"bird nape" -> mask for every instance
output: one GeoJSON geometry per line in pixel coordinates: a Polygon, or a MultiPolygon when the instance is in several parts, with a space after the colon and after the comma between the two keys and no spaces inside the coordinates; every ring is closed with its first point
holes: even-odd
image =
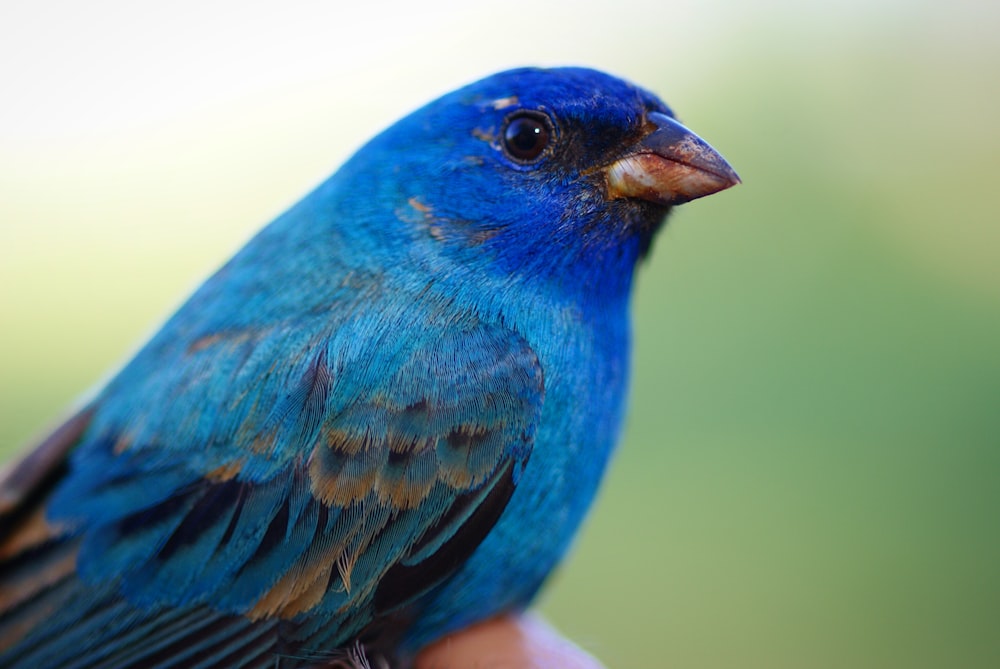
{"type": "Polygon", "coordinates": [[[373,138],[328,180],[265,228],[202,286],[120,372],[78,413],[0,480],[0,665],[7,667],[300,667],[363,654],[371,661],[406,667],[427,643],[486,618],[525,608],[563,554],[591,502],[621,425],[629,359],[629,298],[634,270],[673,206],[738,184],[738,176],[713,149],[675,120],[668,106],[643,89],[594,70],[519,69],[494,75],[433,101],[373,138]]]}

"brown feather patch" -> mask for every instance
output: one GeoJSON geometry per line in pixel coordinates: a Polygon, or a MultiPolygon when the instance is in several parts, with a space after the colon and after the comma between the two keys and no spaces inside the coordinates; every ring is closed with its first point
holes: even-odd
{"type": "Polygon", "coordinates": [[[60,526],[51,524],[46,520],[44,509],[40,507],[36,507],[18,523],[14,531],[0,539],[0,561],[10,559],[19,554],[38,547],[60,536],[63,530],[60,526]]]}
{"type": "Polygon", "coordinates": [[[15,580],[5,579],[0,582],[0,612],[8,612],[16,606],[25,602],[62,580],[72,576],[75,572],[78,549],[76,546],[63,546],[53,555],[48,555],[44,558],[39,560],[37,565],[33,565],[30,574],[26,576],[21,575],[15,580]]]}
{"type": "Polygon", "coordinates": [[[363,437],[351,439],[346,433],[337,431],[319,442],[313,450],[309,463],[310,480],[313,494],[325,504],[332,506],[348,507],[364,499],[375,487],[379,472],[388,458],[388,450],[384,444],[374,440],[366,433],[363,437]]]}

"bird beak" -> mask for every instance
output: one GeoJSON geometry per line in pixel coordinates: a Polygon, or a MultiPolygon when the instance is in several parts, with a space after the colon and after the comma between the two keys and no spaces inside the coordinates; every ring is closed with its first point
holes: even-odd
{"type": "Polygon", "coordinates": [[[675,205],[712,194],[740,183],[739,177],[722,156],[707,143],[676,120],[664,114],[654,112],[647,115],[647,123],[653,130],[630,149],[627,154],[604,168],[610,198],[624,197],[638,198],[662,205],[675,205]]]}

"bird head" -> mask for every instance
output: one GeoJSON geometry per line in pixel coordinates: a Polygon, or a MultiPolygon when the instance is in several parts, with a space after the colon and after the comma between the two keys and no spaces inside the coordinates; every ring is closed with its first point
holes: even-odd
{"type": "Polygon", "coordinates": [[[583,68],[511,70],[483,79],[436,100],[397,123],[364,147],[343,170],[355,181],[346,191],[368,190],[374,206],[391,207],[396,231],[403,231],[407,245],[425,249],[430,257],[458,259],[463,266],[475,269],[496,268],[506,276],[549,277],[561,283],[602,283],[614,273],[629,282],[633,268],[673,206],[739,184],[737,174],[714,149],[674,119],[671,109],[649,92],[609,75],[583,68]]]}

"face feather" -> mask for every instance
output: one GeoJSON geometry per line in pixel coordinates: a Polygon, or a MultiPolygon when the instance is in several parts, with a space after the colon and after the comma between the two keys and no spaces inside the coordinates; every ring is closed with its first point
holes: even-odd
{"type": "MultiPolygon", "coordinates": [[[[414,247],[423,247],[428,258],[451,258],[477,272],[486,271],[578,287],[581,277],[601,277],[588,289],[593,293],[607,290],[620,297],[629,288],[632,269],[675,203],[691,199],[663,194],[653,198],[635,189],[630,194],[614,177],[648,178],[647,191],[653,194],[666,177],[687,168],[679,152],[658,159],[659,174],[643,175],[642,169],[659,148],[650,149],[642,142],[658,130],[658,119],[672,119],[672,111],[651,93],[603,73],[579,68],[515,70],[495,75],[436,100],[374,139],[352,161],[358,163],[347,175],[365,174],[365,184],[353,182],[346,189],[374,189],[371,198],[393,212],[394,233],[386,230],[387,242],[405,246],[412,257],[414,247]],[[419,154],[398,151],[399,145],[420,145],[419,154]]],[[[736,183],[730,180],[702,194],[736,183]]],[[[715,152],[700,140],[706,154],[715,152]]]]}

